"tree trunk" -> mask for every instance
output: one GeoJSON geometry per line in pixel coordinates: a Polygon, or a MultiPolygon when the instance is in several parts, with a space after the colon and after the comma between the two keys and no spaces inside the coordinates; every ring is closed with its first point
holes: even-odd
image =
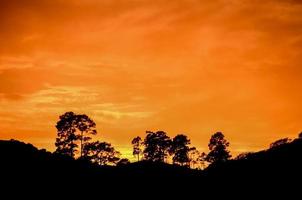
{"type": "Polygon", "coordinates": [[[80,156],[82,159],[83,145],[83,131],[81,131],[81,141],[80,139],[81,144],[79,145],[81,145],[80,156]]]}

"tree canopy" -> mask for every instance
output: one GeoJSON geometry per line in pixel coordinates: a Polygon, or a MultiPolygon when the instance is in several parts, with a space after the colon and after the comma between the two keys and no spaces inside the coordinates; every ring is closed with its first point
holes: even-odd
{"type": "Polygon", "coordinates": [[[115,149],[110,143],[105,142],[95,141],[96,142],[92,142],[85,145],[83,152],[83,157],[88,160],[94,163],[101,165],[116,165],[120,159],[120,153],[117,151],[115,149]]]}
{"type": "Polygon", "coordinates": [[[147,131],[147,135],[144,140],[144,144],[145,148],[143,152],[144,154],[144,159],[147,160],[152,161],[165,162],[166,157],[167,158],[170,148],[171,143],[172,141],[171,140],[164,131],[159,131],[155,132],[147,131]]]}
{"type": "Polygon", "coordinates": [[[133,155],[136,156],[137,156],[137,160],[140,161],[140,156],[142,153],[142,148],[143,142],[141,138],[141,137],[138,136],[134,138],[131,143],[132,143],[133,147],[133,155]]]}
{"type": "Polygon", "coordinates": [[[222,132],[218,132],[211,136],[210,141],[208,145],[210,151],[207,156],[206,160],[211,163],[221,162],[225,162],[226,161],[231,157],[230,152],[226,149],[229,147],[229,143],[225,138],[225,137],[222,132]]]}
{"type": "Polygon", "coordinates": [[[179,135],[178,135],[173,138],[171,147],[170,152],[174,155],[172,159],[174,164],[189,166],[190,162],[189,154],[190,150],[189,144],[190,146],[190,139],[185,135],[181,134],[179,135]]]}
{"type": "Polygon", "coordinates": [[[76,123],[77,119],[76,118],[76,114],[72,112],[66,112],[66,113],[60,116],[56,126],[57,130],[57,136],[55,146],[57,147],[56,152],[57,153],[67,155],[71,157],[74,157],[77,150],[78,144],[77,146],[76,142],[79,138],[77,134],[76,133],[76,123]]]}
{"type": "Polygon", "coordinates": [[[68,155],[71,157],[75,157],[76,152],[78,152],[78,146],[77,142],[80,142],[80,158],[82,155],[83,148],[87,142],[91,139],[90,135],[94,135],[97,134],[95,122],[86,115],[84,114],[79,115],[72,112],[67,112],[60,116],[56,126],[57,130],[57,137],[55,145],[57,146],[56,152],[62,154],[68,155]]]}

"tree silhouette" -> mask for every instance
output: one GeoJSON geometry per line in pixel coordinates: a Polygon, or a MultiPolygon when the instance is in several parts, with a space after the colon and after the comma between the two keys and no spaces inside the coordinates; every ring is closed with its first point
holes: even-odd
{"type": "Polygon", "coordinates": [[[142,148],[143,142],[141,138],[141,137],[138,136],[136,137],[132,140],[133,150],[133,155],[136,156],[137,156],[137,160],[140,161],[140,156],[142,153],[142,148]]]}
{"type": "Polygon", "coordinates": [[[301,139],[302,139],[302,132],[298,134],[298,138],[301,139]]]}
{"type": "Polygon", "coordinates": [[[229,151],[227,149],[228,145],[229,147],[229,143],[225,138],[225,136],[220,132],[218,132],[211,136],[211,137],[210,141],[208,145],[210,151],[207,156],[206,160],[211,163],[223,162],[228,160],[231,156],[229,151]]]}
{"type": "Polygon", "coordinates": [[[83,146],[91,139],[88,135],[90,134],[94,136],[97,132],[95,128],[96,124],[86,115],[78,115],[72,112],[66,112],[66,113],[59,117],[59,121],[58,121],[56,126],[57,130],[57,137],[56,142],[55,144],[57,148],[56,152],[62,154],[68,155],[72,157],[75,157],[75,152],[76,154],[78,146],[76,141],[80,141],[80,157],[82,157],[83,146]]]}
{"type": "Polygon", "coordinates": [[[167,158],[171,145],[171,140],[164,131],[160,131],[154,132],[146,131],[147,135],[145,139],[144,140],[144,144],[145,148],[143,152],[144,153],[144,157],[146,160],[158,162],[165,162],[166,157],[167,158]]]}
{"type": "Polygon", "coordinates": [[[173,164],[178,164],[184,166],[189,166],[190,161],[189,156],[190,147],[188,146],[190,143],[190,141],[186,135],[183,135],[181,134],[174,137],[172,143],[170,150],[171,153],[174,154],[173,158],[173,164]]]}
{"type": "Polygon", "coordinates": [[[76,118],[76,128],[80,131],[80,135],[78,137],[80,141],[80,155],[82,158],[83,152],[83,148],[88,141],[91,140],[91,136],[90,138],[89,135],[96,135],[97,133],[96,129],[96,125],[94,121],[87,116],[88,115],[82,114],[84,115],[77,115],[76,118]]]}
{"type": "Polygon", "coordinates": [[[56,148],[55,152],[61,154],[65,155],[69,155],[70,157],[74,157],[77,150],[75,149],[79,146],[76,143],[77,139],[78,141],[78,137],[76,134],[76,127],[77,115],[76,115],[72,112],[66,112],[66,113],[60,116],[56,126],[57,130],[57,136],[55,144],[56,148]]]}
{"type": "Polygon", "coordinates": [[[288,143],[291,142],[291,139],[287,138],[282,138],[284,139],[280,139],[270,144],[270,148],[274,148],[288,143]]]}
{"type": "Polygon", "coordinates": [[[83,151],[83,157],[88,160],[89,160],[93,163],[96,163],[100,165],[113,165],[117,164],[120,159],[120,157],[119,159],[120,153],[114,149],[111,144],[106,142],[101,142],[98,141],[94,142],[88,143],[84,146],[83,151]]]}

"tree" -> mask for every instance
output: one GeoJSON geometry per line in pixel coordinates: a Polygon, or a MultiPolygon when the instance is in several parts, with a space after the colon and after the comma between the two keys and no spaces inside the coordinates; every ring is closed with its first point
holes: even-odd
{"type": "Polygon", "coordinates": [[[71,157],[74,157],[77,150],[75,149],[79,146],[76,143],[77,139],[78,141],[78,137],[76,134],[76,126],[75,126],[77,119],[76,120],[77,116],[72,112],[66,112],[66,113],[60,116],[56,126],[57,130],[57,136],[55,144],[56,148],[55,152],[60,154],[67,155],[71,157]]]}
{"type": "Polygon", "coordinates": [[[282,145],[287,144],[291,142],[291,139],[287,138],[282,138],[284,139],[280,139],[270,144],[270,148],[275,148],[282,145]]]}
{"type": "Polygon", "coordinates": [[[225,138],[225,136],[220,132],[218,132],[213,135],[212,135],[208,146],[210,151],[207,156],[206,160],[211,163],[224,162],[228,160],[231,156],[229,150],[228,152],[227,147],[229,147],[229,143],[225,138]]]}
{"type": "Polygon", "coordinates": [[[99,165],[116,165],[120,159],[120,157],[119,159],[120,153],[114,149],[111,144],[106,142],[101,142],[98,141],[94,142],[88,143],[84,146],[83,153],[83,157],[88,160],[99,165]]]}
{"type": "Polygon", "coordinates": [[[178,164],[184,166],[189,166],[190,160],[189,155],[190,147],[188,146],[190,143],[190,141],[186,135],[184,135],[180,134],[180,135],[175,136],[172,141],[172,144],[170,149],[170,153],[175,155],[171,158],[173,159],[173,164],[178,164]]]}
{"type": "Polygon", "coordinates": [[[133,150],[133,156],[137,156],[138,162],[140,161],[140,156],[142,153],[142,148],[143,142],[141,138],[141,137],[138,136],[136,137],[132,140],[133,150]]]}
{"type": "Polygon", "coordinates": [[[78,137],[80,141],[80,157],[82,157],[83,153],[83,149],[85,145],[91,138],[89,135],[96,135],[97,133],[96,129],[96,125],[94,121],[87,116],[88,115],[82,114],[84,115],[77,115],[76,118],[76,128],[80,131],[80,135],[78,137]]]}
{"type": "Polygon", "coordinates": [[[301,139],[302,139],[302,132],[298,134],[298,138],[301,139]]]}
{"type": "Polygon", "coordinates": [[[143,152],[144,154],[144,159],[151,161],[158,162],[165,162],[166,157],[167,158],[169,150],[171,146],[171,140],[164,131],[160,131],[154,132],[146,131],[147,135],[145,139],[143,145],[144,143],[145,148],[143,152]]]}
{"type": "Polygon", "coordinates": [[[68,155],[72,157],[75,157],[75,152],[76,154],[78,146],[77,142],[80,141],[80,157],[82,157],[83,146],[91,139],[88,135],[94,135],[97,133],[96,128],[96,124],[86,115],[78,115],[72,112],[66,112],[66,113],[60,116],[56,126],[57,130],[57,137],[56,142],[55,144],[57,148],[56,152],[62,154],[68,155]]]}

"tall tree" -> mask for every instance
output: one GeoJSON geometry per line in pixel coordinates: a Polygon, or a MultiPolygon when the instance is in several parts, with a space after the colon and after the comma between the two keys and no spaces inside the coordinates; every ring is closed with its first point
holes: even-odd
{"type": "Polygon", "coordinates": [[[57,136],[55,144],[56,148],[55,152],[60,154],[67,155],[71,157],[74,157],[77,150],[78,144],[77,146],[76,142],[78,139],[78,137],[76,133],[76,126],[77,116],[75,113],[71,112],[66,112],[66,113],[60,116],[58,121],[56,125],[57,131],[57,136]]]}
{"type": "Polygon", "coordinates": [[[167,158],[171,145],[171,140],[164,131],[160,131],[154,132],[146,131],[147,135],[144,140],[144,144],[145,148],[143,152],[144,153],[144,157],[146,160],[158,162],[165,162],[166,157],[167,158]]]}
{"type": "Polygon", "coordinates": [[[170,152],[174,155],[172,159],[174,164],[178,164],[184,166],[189,166],[190,160],[189,155],[190,147],[188,146],[190,143],[190,141],[186,135],[185,135],[182,134],[178,135],[173,138],[171,147],[170,152]]]}
{"type": "Polygon", "coordinates": [[[80,155],[82,158],[83,154],[83,149],[85,145],[91,138],[89,135],[96,135],[97,133],[96,129],[96,125],[94,121],[87,116],[88,115],[82,114],[84,115],[77,115],[76,119],[76,127],[79,131],[80,133],[78,137],[80,141],[80,155]]]}
{"type": "Polygon", "coordinates": [[[133,155],[136,156],[137,156],[138,163],[140,160],[140,155],[142,154],[142,150],[143,142],[141,138],[141,137],[138,136],[136,137],[132,140],[133,150],[133,155]]]}
{"type": "Polygon", "coordinates": [[[206,160],[211,163],[224,162],[228,160],[231,156],[229,150],[228,152],[227,147],[229,147],[229,143],[225,138],[225,137],[222,132],[218,132],[213,135],[212,135],[208,146],[210,151],[207,156],[206,160]]]}
{"type": "Polygon", "coordinates": [[[60,116],[56,126],[57,130],[57,137],[55,145],[57,146],[56,152],[61,154],[65,154],[71,156],[71,157],[75,157],[75,153],[77,152],[78,144],[76,143],[80,141],[80,155],[82,158],[82,153],[84,145],[91,139],[88,135],[94,135],[97,133],[96,128],[96,124],[86,115],[78,115],[72,112],[66,112],[66,113],[60,116]]]}
{"type": "Polygon", "coordinates": [[[120,159],[120,153],[117,151],[115,149],[111,144],[106,142],[101,142],[97,141],[95,142],[87,143],[84,147],[83,152],[83,156],[84,158],[89,160],[93,163],[96,163],[100,165],[116,165],[120,159]]]}

